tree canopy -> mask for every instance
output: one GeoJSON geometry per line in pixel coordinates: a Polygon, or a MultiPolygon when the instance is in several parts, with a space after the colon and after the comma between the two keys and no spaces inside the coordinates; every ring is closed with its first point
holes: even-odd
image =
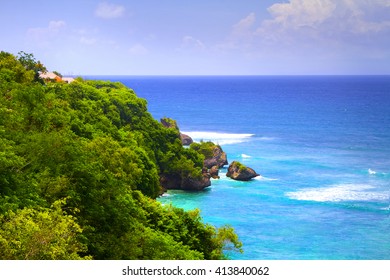
{"type": "Polygon", "coordinates": [[[0,53],[0,259],[225,259],[224,250],[232,247],[239,251],[242,245],[230,226],[219,228],[203,223],[198,211],[187,211],[168,205],[164,206],[154,199],[161,193],[160,174],[190,174],[195,177],[201,175],[203,155],[193,150],[183,148],[175,130],[164,127],[147,112],[147,102],[121,83],[102,81],[91,81],[78,78],[70,84],[58,82],[42,82],[36,74],[47,69],[31,55],[21,52],[18,57],[5,52],[0,53]]]}

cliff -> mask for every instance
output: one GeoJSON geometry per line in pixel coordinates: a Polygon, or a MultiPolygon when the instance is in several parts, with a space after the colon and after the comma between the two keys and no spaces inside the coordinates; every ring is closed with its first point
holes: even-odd
{"type": "Polygon", "coordinates": [[[0,186],[0,259],[213,259],[224,259],[223,249],[229,240],[237,248],[241,247],[236,236],[229,227],[216,228],[203,223],[198,211],[188,212],[172,206],[164,206],[154,200],[161,192],[161,180],[165,177],[179,176],[181,185],[185,188],[200,189],[208,183],[203,171],[203,156],[195,151],[182,146],[178,132],[173,129],[164,127],[147,112],[147,102],[135,94],[133,90],[117,82],[84,80],[80,77],[71,83],[42,80],[38,74],[44,67],[30,54],[21,53],[19,57],[0,51],[0,186]]]}

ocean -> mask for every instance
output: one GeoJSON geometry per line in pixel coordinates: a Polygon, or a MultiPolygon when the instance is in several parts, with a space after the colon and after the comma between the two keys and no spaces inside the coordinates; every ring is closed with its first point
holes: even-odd
{"type": "Polygon", "coordinates": [[[212,182],[212,186],[200,192],[169,191],[158,199],[162,203],[189,209],[199,208],[204,221],[216,226],[232,225],[243,243],[244,253],[226,252],[231,259],[270,260],[371,260],[390,259],[390,76],[173,76],[164,77],[158,76],[104,76],[96,78],[122,82],[148,101],[148,109],[155,118],[170,117],[177,121],[181,131],[189,135],[195,140],[213,141],[221,145],[230,162],[237,159],[262,175],[249,182],[238,182],[226,177],[227,167],[220,171],[221,178],[212,182]]]}

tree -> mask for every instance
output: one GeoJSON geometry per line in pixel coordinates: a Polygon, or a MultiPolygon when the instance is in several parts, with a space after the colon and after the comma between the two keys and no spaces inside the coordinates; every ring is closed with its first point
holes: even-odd
{"type": "Polygon", "coordinates": [[[40,74],[46,72],[47,70],[45,66],[39,61],[36,61],[36,60],[33,54],[29,54],[21,50],[18,54],[18,59],[20,63],[24,66],[26,70],[30,70],[34,72],[34,80],[42,82],[42,81],[39,77],[40,74]]]}
{"type": "Polygon", "coordinates": [[[136,197],[145,213],[147,219],[148,225],[152,228],[170,235],[175,241],[189,247],[191,250],[202,253],[204,259],[212,259],[217,260],[226,258],[225,251],[235,251],[242,252],[242,244],[239,239],[233,228],[229,226],[218,228],[203,222],[198,209],[188,211],[169,205],[163,206],[154,201],[142,196],[136,196],[136,197]]]}
{"type": "Polygon", "coordinates": [[[11,84],[15,88],[15,84],[12,84],[14,82],[21,84],[27,83],[31,83],[34,79],[34,71],[29,71],[16,59],[14,55],[3,51],[0,51],[0,79],[1,81],[0,86],[0,90],[10,89],[11,84]]]}
{"type": "Polygon", "coordinates": [[[25,208],[15,212],[11,211],[5,215],[0,216],[1,223],[0,230],[0,259],[39,260],[54,260],[59,259],[63,260],[80,259],[90,259],[90,256],[79,256],[86,251],[86,246],[81,243],[80,239],[80,235],[82,231],[75,218],[62,212],[61,206],[65,204],[64,200],[54,203],[50,209],[41,209],[25,208]]]}

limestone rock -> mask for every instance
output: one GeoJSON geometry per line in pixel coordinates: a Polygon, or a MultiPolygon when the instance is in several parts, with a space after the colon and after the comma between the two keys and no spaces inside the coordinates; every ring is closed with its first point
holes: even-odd
{"type": "Polygon", "coordinates": [[[160,175],[160,183],[162,187],[166,190],[173,189],[193,191],[200,191],[207,187],[211,185],[210,175],[205,168],[202,173],[202,177],[201,178],[183,177],[177,174],[166,174],[160,175]]]}
{"type": "Polygon", "coordinates": [[[181,187],[183,190],[194,191],[200,191],[207,187],[208,187],[211,185],[210,174],[206,171],[208,170],[203,170],[202,178],[201,179],[193,178],[189,177],[183,178],[181,187]]]}
{"type": "Polygon", "coordinates": [[[231,178],[232,179],[240,181],[248,181],[256,177],[260,175],[256,172],[256,171],[249,167],[247,167],[241,163],[237,161],[234,161],[229,165],[228,170],[226,176],[231,178]]]}
{"type": "Polygon", "coordinates": [[[213,153],[212,157],[206,158],[204,161],[204,166],[209,169],[210,169],[214,166],[216,166],[219,168],[223,167],[223,166],[228,164],[227,157],[226,153],[225,153],[219,145],[215,145],[213,148],[212,155],[213,153]]]}
{"type": "Polygon", "coordinates": [[[193,139],[189,136],[185,134],[181,133],[180,134],[180,138],[182,142],[183,147],[184,146],[188,146],[193,143],[193,139]]]}
{"type": "Polygon", "coordinates": [[[181,189],[181,177],[177,175],[169,174],[161,174],[160,177],[160,183],[164,190],[175,189],[181,189]]]}
{"type": "Polygon", "coordinates": [[[214,179],[218,179],[220,178],[219,174],[219,170],[218,166],[214,166],[210,168],[209,171],[210,176],[214,179]]]}

